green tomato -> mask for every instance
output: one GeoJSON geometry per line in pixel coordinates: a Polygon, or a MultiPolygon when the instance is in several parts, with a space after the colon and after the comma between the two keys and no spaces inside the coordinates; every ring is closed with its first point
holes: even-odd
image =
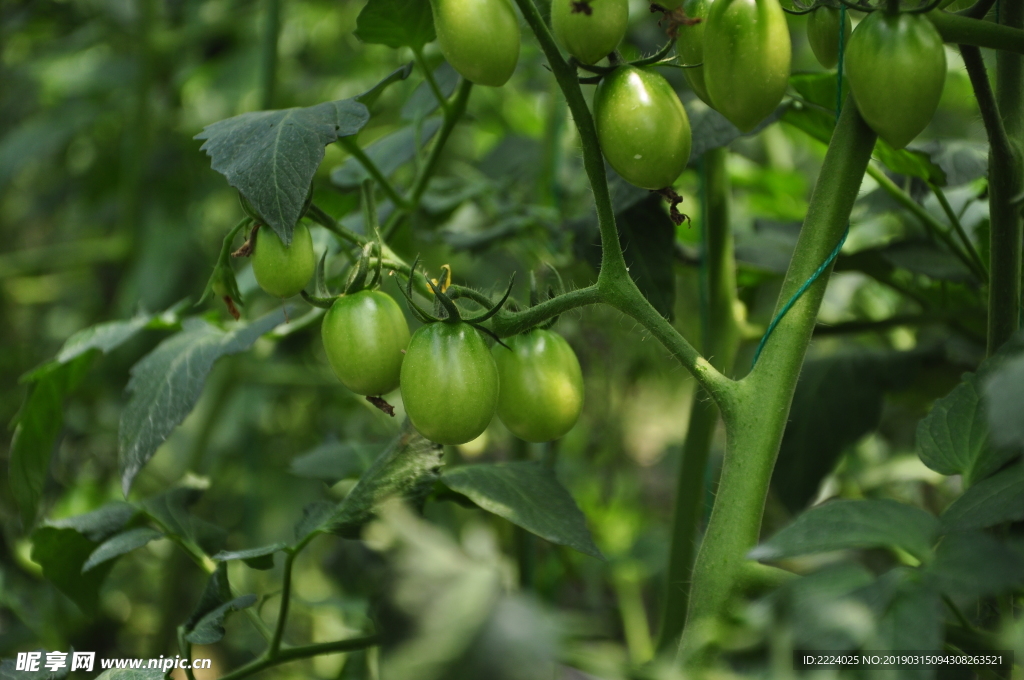
{"type": "Polygon", "coordinates": [[[706,103],[710,105],[711,101],[707,92],[703,66],[697,66],[704,63],[704,35],[709,6],[708,0],[687,0],[681,4],[687,20],[700,20],[691,24],[684,23],[677,26],[677,41],[676,45],[680,63],[694,66],[682,69],[684,76],[696,95],[706,103]]]}
{"type": "Polygon", "coordinates": [[[715,108],[743,132],[750,132],[779,105],[787,88],[790,73],[791,43],[785,13],[777,0],[716,0],[709,10],[704,35],[704,75],[708,94],[715,108]]]}
{"type": "MultiPolygon", "coordinates": [[[[807,24],[807,33],[808,41],[816,58],[824,68],[831,69],[837,65],[839,57],[839,32],[841,10],[826,6],[818,6],[808,15],[807,24]]],[[[848,40],[851,32],[851,20],[848,13],[842,13],[844,17],[843,28],[844,41],[848,40]]]]}
{"type": "Polygon", "coordinates": [[[616,49],[626,33],[628,21],[628,0],[553,0],[551,10],[551,22],[554,35],[561,45],[582,64],[594,64],[616,49]]]}
{"type": "Polygon", "coordinates": [[[478,330],[463,322],[440,322],[426,325],[413,334],[401,367],[400,384],[406,413],[417,430],[426,438],[437,443],[456,445],[471,441],[484,432],[494,415],[499,389],[498,372],[490,352],[478,330]]]}
{"type": "Polygon", "coordinates": [[[922,15],[901,13],[896,16],[877,10],[863,20],[854,31],[846,51],[844,66],[857,107],[865,121],[887,142],[897,149],[903,148],[927,126],[938,106],[946,77],[946,59],[942,38],[931,22],[922,15]]]}
{"type": "Polygon", "coordinates": [[[497,414],[508,429],[518,437],[530,442],[544,442],[560,438],[574,426],[581,412],[583,403],[583,381],[580,365],[575,354],[567,342],[558,334],[546,330],[537,329],[505,340],[508,348],[495,344],[492,351],[498,370],[500,383],[497,414]]]}
{"type": "Polygon", "coordinates": [[[291,245],[285,246],[275,232],[268,227],[262,227],[258,232],[252,258],[253,271],[260,287],[269,294],[282,298],[291,297],[300,293],[315,271],[316,262],[309,230],[304,224],[300,223],[293,228],[291,245]]]}
{"type": "Polygon", "coordinates": [[[654,71],[622,65],[602,80],[595,95],[594,106],[597,133],[602,150],[609,163],[625,180],[639,187],[655,190],[671,186],[684,169],[689,158],[691,146],[691,131],[687,115],[676,93],[665,79],[654,71]]]}
{"type": "Polygon", "coordinates": [[[398,387],[404,351],[409,343],[410,333],[404,314],[393,298],[383,292],[366,290],[339,297],[327,312],[322,325],[322,339],[328,359],[335,373],[344,385],[357,394],[372,396],[382,395],[398,387]]]}
{"type": "Polygon", "coordinates": [[[520,29],[517,17],[509,0],[430,0],[440,49],[451,66],[466,79],[478,85],[500,86],[508,81],[516,67],[520,49],[520,29]]]}

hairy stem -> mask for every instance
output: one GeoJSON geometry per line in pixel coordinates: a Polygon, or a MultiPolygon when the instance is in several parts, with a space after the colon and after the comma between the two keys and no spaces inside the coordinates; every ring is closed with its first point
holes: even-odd
{"type": "MultiPolygon", "coordinates": [[[[677,482],[670,554],[663,601],[662,621],[658,642],[659,651],[667,650],[677,644],[685,623],[697,536],[704,505],[704,478],[713,433],[720,414],[705,390],[697,388],[694,394],[677,482]]],[[[728,149],[720,148],[706,152],[703,159],[705,217],[704,221],[705,253],[708,299],[703,348],[713,366],[726,373],[731,371],[740,337],[734,311],[736,298],[735,269],[732,234],[729,221],[730,190],[726,165],[728,149]]]]}
{"type": "Polygon", "coordinates": [[[450,108],[450,104],[442,92],[423,54],[422,47],[413,47],[412,49],[414,56],[416,62],[422,72],[427,83],[443,112],[447,115],[450,108]]]}
{"type": "MultiPolygon", "coordinates": [[[[679,660],[685,664],[700,664],[707,659],[709,636],[737,584],[746,553],[757,543],[768,487],[800,371],[828,280],[828,271],[805,291],[777,326],[753,371],[736,387],[731,409],[723,409],[727,434],[727,444],[715,505],[694,566],[689,610],[680,645],[679,660]]],[[[843,235],[877,136],[861,119],[852,101],[848,100],[839,119],[808,206],[807,214],[780,293],[777,309],[787,302],[829,255],[843,235]]]]}
{"type": "Polygon", "coordinates": [[[389,200],[398,208],[408,210],[411,206],[398,192],[387,177],[383,174],[373,161],[357,143],[353,136],[338,137],[339,144],[353,157],[359,162],[371,177],[375,180],[389,200]]]}
{"type": "MultiPolygon", "coordinates": [[[[1024,54],[1024,32],[1019,26],[999,24],[943,11],[933,11],[926,14],[938,31],[945,42],[993,49],[1024,54]]],[[[1014,2],[1004,2],[1007,8],[1020,3],[1014,2]]]]}
{"type": "Polygon", "coordinates": [[[239,680],[269,668],[293,661],[328,654],[354,651],[374,646],[380,644],[380,637],[375,634],[361,637],[293,647],[282,648],[274,659],[265,656],[222,676],[220,680],[239,680]]]}

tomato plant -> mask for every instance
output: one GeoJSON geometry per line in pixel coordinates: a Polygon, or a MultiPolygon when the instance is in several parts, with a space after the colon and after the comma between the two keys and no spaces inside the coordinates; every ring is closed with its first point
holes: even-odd
{"type": "Polygon", "coordinates": [[[707,92],[714,107],[742,131],[749,132],[779,105],[787,87],[790,70],[791,51],[790,36],[784,12],[777,0],[715,0],[708,12],[704,36],[704,63],[703,70],[707,92]]]}
{"type": "Polygon", "coordinates": [[[677,28],[677,38],[676,49],[681,61],[684,65],[683,73],[688,83],[695,93],[706,103],[710,103],[710,98],[707,92],[703,69],[704,57],[704,34],[709,4],[708,0],[686,0],[680,5],[685,16],[677,28]]]}
{"type": "Polygon", "coordinates": [[[845,66],[853,93],[862,116],[882,138],[898,149],[903,148],[923,131],[935,113],[944,87],[946,75],[946,56],[941,37],[931,22],[923,16],[902,13],[894,15],[876,11],[859,24],[848,45],[845,66]]]}
{"type": "Polygon", "coordinates": [[[518,21],[509,0],[430,0],[440,48],[448,61],[459,73],[473,83],[490,86],[502,86],[509,80],[517,65],[520,49],[520,31],[518,21]]]}
{"type": "Polygon", "coordinates": [[[638,186],[649,189],[659,189],[671,186],[684,168],[690,155],[691,133],[687,114],[678,97],[664,78],[652,71],[630,67],[619,67],[603,80],[595,96],[594,111],[597,132],[603,152],[608,161],[624,179],[638,186]]]}
{"type": "Polygon", "coordinates": [[[380,395],[390,392],[398,387],[403,354],[410,340],[408,325],[400,308],[392,297],[380,291],[365,290],[342,296],[335,300],[325,316],[322,327],[324,348],[332,369],[345,386],[360,395],[380,395]]]}
{"type": "Polygon", "coordinates": [[[492,351],[498,370],[500,386],[496,412],[503,424],[518,437],[528,442],[546,442],[563,437],[578,420],[583,404],[583,377],[577,357],[566,341],[559,334],[549,331],[537,329],[508,339],[505,346],[494,344],[492,351]]]}
{"type": "Polygon", "coordinates": [[[316,265],[311,236],[307,227],[300,223],[293,228],[291,244],[286,246],[276,234],[268,228],[259,231],[252,254],[253,271],[260,286],[269,294],[282,298],[291,297],[301,292],[312,276],[316,265]]]}
{"type": "Polygon", "coordinates": [[[807,38],[815,56],[821,65],[826,68],[832,68],[837,65],[839,58],[840,34],[840,26],[842,22],[842,40],[848,40],[852,29],[852,22],[848,14],[842,13],[839,9],[828,6],[818,6],[807,17],[807,38]]]}
{"type": "Polygon", "coordinates": [[[494,415],[498,394],[498,372],[489,350],[479,332],[466,323],[440,323],[427,324],[412,335],[401,370],[401,386],[403,402],[412,424],[428,439],[443,444],[463,444],[481,435],[494,415]]]}
{"type": "Polygon", "coordinates": [[[560,44],[574,57],[584,64],[593,64],[607,56],[618,46],[625,34],[628,21],[628,0],[557,0],[551,3],[551,22],[553,31],[560,44]]]}

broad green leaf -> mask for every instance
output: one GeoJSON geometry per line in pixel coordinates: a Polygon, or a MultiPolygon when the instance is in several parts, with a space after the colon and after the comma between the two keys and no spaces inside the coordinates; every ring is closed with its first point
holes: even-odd
{"type": "Polygon", "coordinates": [[[896,267],[918,274],[922,274],[936,280],[966,283],[974,281],[974,277],[961,260],[945,249],[938,247],[933,241],[919,240],[906,240],[888,244],[879,251],[882,257],[896,267]]]}
{"type": "Polygon", "coordinates": [[[834,468],[841,454],[851,445],[879,425],[886,391],[902,387],[916,372],[922,360],[921,352],[860,353],[838,354],[808,361],[801,372],[772,480],[772,486],[785,506],[792,512],[798,512],[815,496],[822,479],[834,468]]]}
{"type": "Polygon", "coordinates": [[[398,68],[383,79],[367,91],[353,98],[367,107],[372,107],[386,88],[392,84],[406,79],[412,72],[413,66],[413,62],[408,62],[398,68]]]}
{"type": "Polygon", "coordinates": [[[1024,466],[1016,465],[970,487],[945,510],[941,517],[944,527],[950,531],[958,531],[991,527],[1002,523],[1024,520],[1024,466]]]}
{"type": "Polygon", "coordinates": [[[90,616],[96,611],[99,589],[113,565],[109,561],[83,574],[83,566],[100,543],[74,529],[43,525],[32,533],[32,560],[41,566],[45,578],[76,603],[83,612],[90,616]]]}
{"type": "Polygon", "coordinates": [[[858,591],[872,583],[873,577],[870,571],[855,563],[845,561],[825,566],[817,571],[790,581],[768,596],[781,620],[786,620],[792,628],[795,645],[802,649],[821,649],[848,650],[856,648],[861,641],[857,624],[859,618],[870,621],[871,611],[855,595],[858,591]]]}
{"type": "Polygon", "coordinates": [[[1014,448],[1018,451],[1024,450],[1024,354],[999,363],[998,370],[994,370],[984,381],[983,388],[992,440],[997,446],[1014,448]]]}
{"type": "Polygon", "coordinates": [[[971,600],[981,597],[998,594],[1019,586],[1024,580],[1024,567],[1020,555],[1004,544],[989,535],[979,532],[949,534],[944,537],[935,550],[935,559],[924,568],[925,578],[949,597],[961,600],[971,600]]]}
{"type": "Polygon", "coordinates": [[[155,316],[147,314],[140,314],[128,320],[103,323],[87,328],[72,335],[64,344],[54,360],[60,363],[65,363],[93,349],[97,349],[107,354],[132,338],[149,325],[155,316]]]}
{"type": "Polygon", "coordinates": [[[931,161],[938,165],[945,172],[947,186],[954,187],[963,185],[985,176],[988,170],[988,148],[987,144],[960,139],[944,139],[925,142],[919,148],[930,157],[931,161]]]}
{"type": "Polygon", "coordinates": [[[121,531],[139,512],[138,508],[128,503],[116,501],[107,504],[92,512],[60,519],[47,521],[46,526],[62,529],[72,529],[85,536],[94,542],[101,543],[108,538],[121,531]]]}
{"type": "MultiPolygon", "coordinates": [[[[940,594],[930,587],[909,581],[901,585],[900,591],[892,601],[878,623],[873,649],[886,650],[942,650],[944,612],[940,594]]],[[[906,668],[899,671],[899,678],[909,680],[929,680],[935,677],[935,666],[924,668],[906,668]]]]}
{"type": "Polygon", "coordinates": [[[95,680],[162,680],[164,676],[163,671],[158,669],[110,669],[105,671],[100,675],[95,678],[95,680]]]}
{"type": "Polygon", "coordinates": [[[156,539],[162,537],[162,533],[151,528],[145,527],[137,527],[115,535],[108,539],[97,547],[90,555],[88,559],[82,566],[82,573],[87,572],[99,565],[107,562],[143,546],[156,539]]]}
{"type": "Polygon", "coordinates": [[[433,17],[430,3],[423,0],[369,0],[358,16],[355,34],[363,43],[374,44],[382,44],[392,48],[410,47],[416,49],[436,39],[433,17]]]}
{"type": "Polygon", "coordinates": [[[676,228],[666,212],[663,199],[654,193],[616,217],[620,239],[623,243],[623,252],[630,274],[643,294],[661,315],[671,320],[674,314],[675,300],[675,286],[674,251],[676,228]]]}
{"type": "Polygon", "coordinates": [[[291,460],[289,471],[296,476],[323,480],[330,485],[347,478],[358,477],[367,469],[374,459],[374,448],[368,445],[343,442],[328,442],[291,460]]]}
{"type": "Polygon", "coordinates": [[[224,331],[199,319],[187,319],[181,332],[165,340],[132,368],[127,390],[132,395],[121,416],[119,432],[119,458],[123,492],[127,495],[137,474],[156,452],[158,448],[191,411],[200,397],[207,376],[218,358],[247,350],[260,336],[284,322],[286,314],[281,309],[230,331],[224,331]]]}
{"type": "Polygon", "coordinates": [[[324,524],[334,515],[337,505],[328,501],[320,501],[311,502],[304,507],[302,516],[296,524],[294,528],[294,534],[297,542],[302,540],[312,533],[319,531],[324,524]]]}
{"type": "Polygon", "coordinates": [[[206,140],[201,149],[210,155],[212,168],[226,176],[228,183],[243,195],[285,244],[290,244],[294,226],[300,218],[314,175],[324,156],[324,147],[340,138],[356,134],[368,122],[369,114],[366,105],[353,99],[322,103],[313,107],[247,113],[209,125],[194,138],[206,140]]]}
{"type": "MultiPolygon", "coordinates": [[[[411,161],[421,147],[426,145],[441,127],[442,119],[435,117],[424,121],[418,135],[415,125],[408,125],[374,142],[363,150],[385,176],[389,177],[402,166],[411,161]]],[[[331,183],[343,189],[352,189],[361,185],[363,181],[369,178],[369,174],[358,160],[351,156],[341,165],[331,171],[331,183]]]]}
{"type": "Polygon", "coordinates": [[[794,522],[751,551],[748,558],[764,561],[776,560],[803,555],[858,548],[890,547],[903,549],[922,560],[929,555],[939,530],[939,521],[924,510],[890,500],[835,500],[814,507],[799,515],[794,522]]]}
{"type": "Polygon", "coordinates": [[[451,489],[466,496],[483,509],[499,516],[553,543],[565,545],[585,554],[601,559],[601,553],[594,544],[584,516],[567,490],[559,483],[552,470],[534,462],[511,462],[507,463],[464,465],[447,471],[442,476],[442,482],[451,489]]]}
{"type": "Polygon", "coordinates": [[[252,606],[257,602],[257,596],[251,594],[235,598],[211,610],[195,623],[193,628],[185,635],[186,640],[194,644],[206,645],[215,643],[222,639],[225,633],[223,625],[225,617],[231,612],[239,611],[252,606]]]}
{"type": "Polygon", "coordinates": [[[191,633],[205,617],[232,600],[230,584],[229,583],[226,562],[219,562],[215,571],[210,576],[198,602],[189,617],[185,622],[182,627],[186,634],[191,633]]]}
{"type": "Polygon", "coordinates": [[[81,381],[92,362],[92,355],[83,355],[67,363],[50,362],[45,369],[35,371],[30,393],[15,420],[14,434],[11,443],[9,466],[9,480],[12,495],[21,513],[23,525],[28,529],[34,524],[40,499],[52,456],[63,426],[63,400],[81,381]]]}
{"type": "Polygon", "coordinates": [[[439,477],[440,470],[443,465],[443,447],[425,439],[406,422],[404,429],[374,461],[343,501],[337,505],[334,512],[316,529],[353,538],[358,537],[363,527],[374,517],[379,506],[392,498],[401,498],[415,507],[421,507],[439,477]]]}
{"type": "Polygon", "coordinates": [[[246,563],[249,567],[260,570],[268,570],[273,568],[274,558],[274,554],[285,549],[288,546],[284,543],[276,543],[271,545],[243,550],[237,551],[222,551],[213,556],[212,560],[224,562],[234,560],[241,560],[246,563]]]}
{"type": "MultiPolygon", "coordinates": [[[[440,105],[428,82],[424,80],[417,87],[402,107],[401,114],[403,120],[415,121],[424,119],[438,109],[440,105]]],[[[454,92],[460,77],[458,73],[447,62],[443,62],[433,73],[434,79],[443,96],[448,97],[454,92]]]]}
{"type": "Polygon", "coordinates": [[[196,486],[180,486],[146,500],[141,504],[148,515],[170,535],[186,540],[209,554],[218,552],[222,547],[226,538],[226,533],[223,529],[192,515],[187,509],[201,497],[204,489],[196,486]]]}
{"type": "Polygon", "coordinates": [[[754,135],[780,119],[789,106],[788,103],[777,107],[775,111],[758,124],[756,128],[748,133],[743,133],[720,113],[706,105],[703,101],[695,98],[685,104],[692,134],[691,159],[696,160],[708,150],[725,146],[741,136],[754,135]]]}
{"type": "Polygon", "coordinates": [[[1006,462],[1006,454],[995,450],[989,445],[988,428],[984,405],[980,397],[980,381],[975,374],[965,374],[964,379],[950,394],[937,401],[930,412],[919,424],[917,430],[917,445],[921,459],[929,468],[946,475],[963,474],[967,483],[972,483],[987,476],[1006,462]]]}

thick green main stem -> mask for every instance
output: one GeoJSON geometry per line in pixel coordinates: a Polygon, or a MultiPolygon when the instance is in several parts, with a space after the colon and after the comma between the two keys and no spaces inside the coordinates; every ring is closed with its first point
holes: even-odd
{"type": "MultiPolygon", "coordinates": [[[[786,424],[797,379],[807,350],[828,279],[827,272],[810,287],[777,326],[753,372],[738,384],[730,408],[722,408],[727,428],[726,451],[714,509],[694,567],[689,610],[680,645],[680,661],[686,665],[702,662],[709,630],[724,609],[738,581],[746,553],[757,543],[769,482],[786,424]]],[[[809,204],[808,211],[780,294],[778,306],[783,305],[827,258],[844,232],[877,136],[861,119],[852,101],[848,101],[837,124],[809,204]]]]}
{"type": "MultiPolygon", "coordinates": [[[[945,42],[970,45],[1024,54],[1024,32],[1019,24],[1004,20],[1002,24],[967,17],[944,11],[932,11],[926,15],[937,29],[945,42]]],[[[1013,13],[1013,6],[1020,6],[1019,0],[1009,0],[1004,2],[1003,13],[1013,13]]]]}
{"type": "MultiPolygon", "coordinates": [[[[694,394],[677,483],[670,555],[663,599],[662,621],[658,642],[659,653],[669,649],[677,644],[685,623],[690,591],[690,583],[698,529],[704,503],[704,477],[713,433],[719,417],[719,411],[707,393],[698,387],[694,394]]],[[[729,206],[730,190],[726,165],[728,150],[723,147],[706,152],[703,158],[705,178],[705,229],[708,295],[708,315],[703,350],[714,367],[726,374],[731,370],[740,338],[734,310],[736,291],[732,233],[729,222],[729,206]]]]}
{"type": "Polygon", "coordinates": [[[275,96],[278,58],[278,41],[280,29],[280,0],[266,0],[263,40],[261,50],[261,93],[261,109],[266,110],[272,108],[275,96]]]}

